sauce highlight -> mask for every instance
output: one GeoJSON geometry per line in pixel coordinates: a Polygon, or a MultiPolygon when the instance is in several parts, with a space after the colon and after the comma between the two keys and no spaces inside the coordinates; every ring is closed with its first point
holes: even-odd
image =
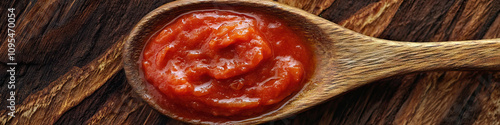
{"type": "Polygon", "coordinates": [[[312,73],[313,64],[310,50],[304,44],[304,39],[276,17],[269,16],[254,12],[239,12],[231,10],[204,10],[189,12],[180,16],[171,22],[150,38],[143,51],[141,63],[144,76],[148,82],[157,88],[170,103],[169,107],[181,117],[196,119],[205,119],[213,117],[230,117],[253,116],[267,112],[277,104],[301,89],[307,73],[312,73]]]}

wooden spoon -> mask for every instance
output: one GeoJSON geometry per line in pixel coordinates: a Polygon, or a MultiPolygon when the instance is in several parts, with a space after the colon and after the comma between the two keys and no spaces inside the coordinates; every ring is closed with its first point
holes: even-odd
{"type": "Polygon", "coordinates": [[[191,123],[212,123],[208,121],[198,121],[179,117],[169,112],[167,108],[159,105],[163,100],[159,99],[161,94],[144,80],[140,74],[139,63],[141,52],[146,42],[153,33],[159,30],[165,24],[182,14],[190,11],[213,8],[223,9],[250,8],[256,11],[261,11],[270,15],[277,16],[288,22],[290,26],[300,32],[308,39],[307,44],[312,46],[316,64],[316,68],[313,75],[307,82],[302,90],[278,109],[263,115],[239,121],[229,121],[225,123],[234,124],[255,124],[283,118],[305,110],[320,103],[324,102],[333,97],[371,82],[399,74],[404,74],[414,72],[436,70],[500,70],[500,39],[440,42],[419,43],[407,42],[401,42],[379,39],[360,34],[342,27],[327,20],[299,9],[271,1],[237,0],[223,0],[217,1],[203,0],[197,1],[177,1],[161,6],[147,15],[134,27],[127,40],[124,51],[124,67],[130,84],[143,99],[160,112],[168,116],[191,123]]]}

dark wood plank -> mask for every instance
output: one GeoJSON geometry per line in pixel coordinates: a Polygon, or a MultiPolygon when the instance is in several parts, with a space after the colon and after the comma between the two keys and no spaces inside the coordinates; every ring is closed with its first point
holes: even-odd
{"type": "Polygon", "coordinates": [[[336,0],[274,0],[281,3],[282,3],[299,8],[316,15],[320,14],[323,11],[327,8],[331,6],[331,4],[336,0]]]}
{"type": "Polygon", "coordinates": [[[8,110],[0,110],[0,118],[3,124],[7,123],[12,124],[27,124],[31,123],[52,124],[58,120],[64,112],[75,106],[103,85],[113,74],[122,69],[121,54],[123,44],[123,40],[119,41],[113,47],[99,58],[93,61],[88,65],[81,68],[74,67],[67,73],[48,85],[48,86],[40,91],[30,93],[26,92],[28,96],[22,103],[16,105],[16,117],[7,116],[8,110]]]}
{"type": "Polygon", "coordinates": [[[364,7],[348,18],[338,23],[340,25],[349,29],[356,31],[365,35],[376,37],[380,35],[384,30],[388,26],[398,10],[403,1],[404,0],[382,0],[375,3],[372,3],[364,7]]]}
{"type": "Polygon", "coordinates": [[[350,17],[359,10],[366,6],[367,6],[372,3],[378,2],[380,0],[361,0],[351,1],[341,0],[337,0],[333,2],[331,6],[326,9],[321,13],[320,12],[319,16],[331,21],[335,23],[339,23],[344,20],[345,20],[350,17]]]}

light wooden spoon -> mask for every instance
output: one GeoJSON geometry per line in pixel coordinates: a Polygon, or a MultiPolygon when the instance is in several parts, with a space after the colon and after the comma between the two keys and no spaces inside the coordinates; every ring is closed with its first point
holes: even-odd
{"type": "Polygon", "coordinates": [[[276,110],[260,116],[237,121],[229,121],[225,123],[234,124],[255,124],[283,118],[305,110],[320,103],[324,102],[333,97],[371,82],[399,74],[404,74],[414,72],[436,70],[500,70],[500,39],[461,41],[439,42],[421,43],[390,41],[366,36],[344,28],[325,19],[296,8],[270,1],[240,0],[224,0],[216,1],[203,0],[199,1],[177,1],[161,6],[147,15],[134,27],[127,40],[124,51],[124,66],[129,83],[143,99],[160,112],[168,116],[191,123],[211,123],[211,121],[201,121],[190,119],[180,118],[168,111],[168,109],[158,104],[164,102],[157,96],[162,94],[145,82],[140,74],[139,63],[141,52],[148,38],[162,26],[180,15],[189,11],[214,8],[223,9],[251,8],[256,11],[261,11],[270,15],[280,17],[292,27],[303,34],[308,39],[307,44],[312,45],[316,66],[314,73],[301,91],[276,110]]]}

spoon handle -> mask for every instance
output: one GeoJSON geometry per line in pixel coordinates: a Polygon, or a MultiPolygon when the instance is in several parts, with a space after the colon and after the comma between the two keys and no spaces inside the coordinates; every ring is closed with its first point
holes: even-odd
{"type": "Polygon", "coordinates": [[[464,41],[436,42],[420,43],[400,42],[394,43],[404,46],[404,48],[408,49],[408,52],[399,54],[393,55],[392,59],[397,62],[413,66],[415,71],[434,70],[440,70],[438,69],[447,70],[500,70],[500,38],[497,39],[476,40],[464,41]]]}
{"type": "Polygon", "coordinates": [[[413,72],[443,70],[500,70],[500,38],[492,39],[461,41],[437,42],[415,43],[417,42],[402,42],[386,40],[374,38],[369,38],[362,41],[371,41],[369,42],[357,42],[347,43],[349,46],[343,46],[341,51],[339,65],[349,71],[343,75],[350,76],[359,76],[354,79],[364,79],[368,82],[399,74],[404,74],[413,72]]]}
{"type": "Polygon", "coordinates": [[[389,64],[386,66],[394,66],[398,68],[391,67],[385,68],[386,71],[396,73],[405,73],[421,71],[442,70],[500,70],[500,38],[495,39],[476,40],[460,41],[438,42],[415,43],[417,42],[400,42],[378,39],[374,39],[374,43],[378,44],[383,47],[388,49],[376,49],[373,51],[380,51],[374,53],[380,53],[385,55],[382,59],[389,64]]]}

